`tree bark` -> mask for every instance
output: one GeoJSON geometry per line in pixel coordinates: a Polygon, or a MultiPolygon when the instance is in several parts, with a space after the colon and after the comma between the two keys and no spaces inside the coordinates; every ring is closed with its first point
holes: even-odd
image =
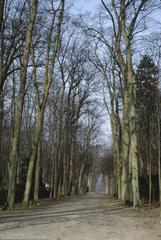
{"type": "Polygon", "coordinates": [[[20,135],[20,131],[24,101],[25,93],[26,80],[27,76],[27,70],[29,58],[31,42],[32,40],[32,34],[34,27],[35,20],[37,12],[37,8],[38,0],[33,0],[32,3],[32,8],[31,10],[29,22],[26,33],[24,50],[20,70],[20,85],[18,97],[17,101],[17,105],[15,113],[13,135],[11,141],[11,147],[9,159],[9,172],[8,187],[7,206],[10,210],[14,209],[15,199],[15,190],[16,172],[17,168],[18,148],[20,135]]]}
{"type": "Polygon", "coordinates": [[[41,139],[40,139],[37,152],[37,158],[36,165],[35,178],[34,193],[34,203],[38,204],[39,196],[39,192],[40,176],[40,171],[41,155],[41,139]]]}
{"type": "MultiPolygon", "coordinates": [[[[34,167],[37,159],[39,161],[40,159],[38,155],[40,154],[38,153],[41,136],[42,131],[43,127],[43,119],[44,109],[40,109],[37,115],[36,122],[34,137],[33,143],[32,146],[32,152],[29,164],[26,183],[25,189],[23,202],[24,206],[28,206],[29,204],[31,188],[32,184],[33,176],[34,167]]],[[[39,177],[35,175],[35,176],[38,180],[39,177]]],[[[38,174],[38,168],[36,173],[38,174]]],[[[39,184],[36,186],[39,187],[39,184]]],[[[40,164],[38,163],[37,163],[38,165],[40,164]]],[[[38,192],[38,189],[37,190],[38,192]]]]}
{"type": "Polygon", "coordinates": [[[1,33],[2,25],[3,21],[4,9],[5,0],[0,0],[0,31],[1,33]]]}
{"type": "MultiPolygon", "coordinates": [[[[3,181],[3,173],[2,164],[3,166],[2,159],[1,151],[2,145],[2,138],[3,124],[2,126],[3,120],[3,88],[2,84],[3,80],[3,20],[4,10],[4,6],[5,0],[0,0],[0,178],[2,183],[3,181]]],[[[3,183],[2,184],[3,186],[3,183]]]]}
{"type": "MultiPolygon", "coordinates": [[[[51,49],[53,34],[55,19],[55,12],[53,13],[53,17],[52,21],[48,38],[48,46],[46,60],[44,85],[42,102],[40,102],[39,93],[37,88],[37,84],[35,84],[37,100],[38,108],[38,112],[36,118],[36,124],[34,136],[34,140],[32,146],[32,152],[30,160],[29,165],[24,196],[23,202],[24,206],[28,206],[29,204],[30,195],[32,182],[34,168],[35,162],[37,158],[38,152],[38,148],[42,134],[43,129],[44,113],[46,108],[46,104],[48,100],[49,92],[52,82],[53,75],[55,68],[55,64],[57,55],[60,45],[61,26],[62,24],[64,12],[64,0],[61,0],[61,7],[58,19],[56,34],[54,41],[55,44],[53,48],[51,49]],[[51,60],[50,57],[50,53],[51,55],[51,60]]],[[[37,80],[36,75],[36,71],[34,74],[35,83],[37,80]]],[[[34,56],[33,59],[34,61],[34,56]]]]}

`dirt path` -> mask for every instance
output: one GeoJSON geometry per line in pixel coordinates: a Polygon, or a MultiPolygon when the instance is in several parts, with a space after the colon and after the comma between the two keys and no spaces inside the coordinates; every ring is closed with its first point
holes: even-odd
{"type": "Polygon", "coordinates": [[[159,223],[158,218],[148,214],[144,211],[135,211],[131,208],[127,208],[121,205],[120,201],[114,201],[111,197],[104,195],[89,194],[89,195],[68,199],[52,205],[34,210],[34,212],[30,210],[24,211],[17,211],[11,215],[1,214],[0,219],[0,239],[8,239],[17,240],[21,239],[26,240],[42,240],[46,239],[51,240],[141,240],[161,240],[161,226],[159,223]]]}

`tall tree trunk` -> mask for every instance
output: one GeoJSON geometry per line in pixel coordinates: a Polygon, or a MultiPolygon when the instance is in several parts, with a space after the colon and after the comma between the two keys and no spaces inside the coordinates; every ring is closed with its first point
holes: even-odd
{"type": "Polygon", "coordinates": [[[60,162],[61,161],[60,156],[60,150],[58,147],[57,152],[57,153],[54,163],[55,163],[54,166],[54,188],[53,195],[54,199],[57,199],[58,197],[58,182],[59,184],[58,177],[58,162],[60,162]]]}
{"type": "Polygon", "coordinates": [[[124,202],[125,203],[129,201],[129,178],[128,180],[129,174],[129,146],[130,142],[129,137],[129,114],[128,116],[129,110],[129,102],[127,90],[124,90],[124,106],[123,111],[122,136],[122,149],[121,153],[122,169],[122,199],[124,202]]]}
{"type": "Polygon", "coordinates": [[[161,143],[160,139],[161,137],[160,120],[160,98],[159,91],[157,91],[157,131],[158,133],[157,138],[157,142],[158,158],[158,172],[159,180],[158,178],[159,182],[159,194],[160,210],[160,224],[161,222],[161,143]]]}
{"type": "Polygon", "coordinates": [[[37,159],[36,163],[35,178],[34,193],[34,199],[33,199],[35,204],[38,204],[39,196],[39,192],[40,176],[40,171],[41,155],[41,139],[40,139],[37,152],[37,159]]]}
{"type": "Polygon", "coordinates": [[[113,144],[113,148],[114,166],[114,183],[115,187],[114,194],[119,199],[121,199],[121,185],[122,169],[121,156],[120,158],[121,148],[121,138],[120,134],[121,130],[120,129],[119,118],[118,111],[115,111],[115,114],[114,111],[115,110],[113,110],[110,117],[111,117],[112,134],[113,144]]]}
{"type": "Polygon", "coordinates": [[[0,0],[0,31],[1,33],[2,25],[3,21],[4,9],[5,0],[0,0]]]}
{"type": "Polygon", "coordinates": [[[129,95],[129,132],[130,142],[129,157],[129,161],[131,165],[132,169],[132,179],[133,199],[133,207],[135,208],[139,206],[140,206],[140,200],[139,183],[139,179],[138,160],[137,143],[137,139],[136,120],[136,81],[134,71],[133,72],[132,53],[131,44],[128,39],[127,44],[126,42],[127,50],[126,54],[127,70],[128,85],[129,95]]]}
{"type": "Polygon", "coordinates": [[[51,159],[51,170],[50,185],[50,199],[54,198],[53,197],[54,187],[54,175],[55,177],[54,172],[55,168],[56,154],[57,148],[56,143],[52,143],[52,149],[53,155],[51,159]]]}
{"type": "Polygon", "coordinates": [[[78,194],[81,194],[82,192],[82,188],[81,190],[82,184],[82,178],[83,172],[85,165],[85,161],[84,161],[81,166],[79,173],[78,180],[78,194]]]}
{"type": "Polygon", "coordinates": [[[107,174],[104,176],[105,180],[105,193],[108,194],[109,194],[109,176],[107,174]]]}
{"type": "Polygon", "coordinates": [[[34,27],[35,19],[36,17],[38,0],[33,0],[32,3],[32,7],[29,21],[26,33],[24,50],[22,60],[20,71],[20,85],[18,97],[17,101],[17,105],[15,113],[13,135],[11,141],[11,147],[9,159],[9,172],[8,187],[7,206],[10,210],[14,209],[15,199],[15,189],[16,173],[17,167],[18,149],[20,134],[22,115],[24,102],[25,92],[26,81],[27,75],[27,70],[29,58],[31,42],[32,38],[32,34],[34,27]]]}
{"type": "Polygon", "coordinates": [[[73,167],[74,159],[75,147],[76,135],[75,133],[76,133],[76,129],[74,130],[73,128],[74,133],[75,132],[73,135],[71,138],[71,142],[73,141],[73,143],[71,145],[71,152],[69,162],[69,182],[68,195],[71,195],[73,187],[73,167]],[[72,139],[73,137],[73,140],[72,139]]]}
{"type": "Polygon", "coordinates": [[[3,90],[1,91],[0,89],[0,178],[1,184],[0,182],[0,187],[3,186],[4,175],[3,174],[3,166],[4,162],[3,164],[2,153],[2,142],[3,126],[3,90]]]}
{"type": "MultiPolygon", "coordinates": [[[[36,122],[34,137],[33,143],[32,146],[32,152],[29,164],[26,183],[25,189],[23,202],[24,206],[28,206],[29,204],[31,189],[32,184],[33,176],[34,167],[36,162],[36,159],[38,159],[38,151],[41,137],[43,126],[44,110],[43,108],[38,110],[40,111],[37,113],[36,122]]],[[[38,178],[38,176],[34,176],[37,178],[38,178]]]]}
{"type": "MultiPolygon", "coordinates": [[[[53,16],[52,20],[48,37],[48,45],[46,58],[45,71],[45,76],[43,90],[43,97],[42,102],[40,101],[37,83],[36,71],[34,71],[34,76],[36,93],[38,108],[38,112],[36,118],[36,124],[34,138],[32,149],[32,152],[30,160],[29,165],[27,176],[26,185],[25,189],[23,202],[25,206],[29,206],[29,201],[32,181],[35,162],[37,157],[37,153],[40,140],[40,139],[42,135],[43,126],[44,114],[46,108],[46,104],[48,100],[49,92],[52,82],[53,75],[55,68],[55,64],[58,51],[60,47],[61,41],[60,37],[61,33],[61,28],[63,20],[64,12],[64,0],[61,0],[61,7],[60,12],[58,17],[58,21],[56,27],[56,34],[54,40],[54,45],[52,48],[53,38],[53,32],[55,25],[55,18],[56,10],[53,14],[53,16]]],[[[34,51],[33,50],[33,54],[34,56],[34,51]]]]}
{"type": "Polygon", "coordinates": [[[4,10],[4,6],[5,0],[0,0],[0,178],[2,186],[3,184],[3,167],[2,169],[3,162],[1,152],[2,143],[2,139],[3,121],[3,20],[4,10]]]}
{"type": "MultiPolygon", "coordinates": [[[[63,195],[66,199],[67,195],[67,154],[65,153],[63,157],[63,195]]],[[[67,151],[67,149],[64,150],[67,151]]]]}

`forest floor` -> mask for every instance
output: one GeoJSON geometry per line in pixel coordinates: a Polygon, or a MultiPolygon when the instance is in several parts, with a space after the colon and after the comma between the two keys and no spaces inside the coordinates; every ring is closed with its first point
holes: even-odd
{"type": "Polygon", "coordinates": [[[47,200],[42,202],[42,204],[36,209],[20,210],[22,209],[17,210],[12,213],[8,213],[4,212],[0,213],[0,239],[7,240],[52,240],[128,240],[161,240],[161,225],[159,222],[159,212],[157,209],[153,210],[149,213],[148,211],[143,209],[136,211],[131,208],[123,206],[120,201],[116,201],[111,197],[106,195],[88,194],[87,195],[74,198],[69,198],[65,200],[54,203],[47,200]]]}

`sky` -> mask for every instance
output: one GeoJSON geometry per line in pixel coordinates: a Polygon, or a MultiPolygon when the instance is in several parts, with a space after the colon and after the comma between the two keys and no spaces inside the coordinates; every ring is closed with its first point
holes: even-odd
{"type": "MultiPolygon", "coordinates": [[[[72,10],[75,16],[76,15],[80,13],[84,14],[82,13],[88,12],[91,14],[95,13],[99,8],[102,4],[101,5],[101,0],[76,0],[72,1],[72,0],[71,1],[73,4],[72,10]]],[[[102,127],[102,131],[104,132],[104,141],[108,143],[109,146],[111,142],[111,133],[110,122],[108,114],[107,115],[107,119],[105,116],[104,121],[104,123],[102,127]]],[[[153,32],[157,30],[158,26],[156,23],[156,26],[152,20],[160,21],[160,12],[158,13],[156,12],[150,16],[149,19],[148,27],[148,31],[146,31],[146,34],[150,34],[150,32],[153,32]]],[[[142,46],[141,47],[142,49],[142,46]]],[[[105,111],[106,113],[106,110],[105,111]]]]}
{"type": "MultiPolygon", "coordinates": [[[[74,0],[73,3],[74,1],[72,8],[72,12],[76,15],[80,13],[84,14],[82,13],[88,12],[92,14],[96,12],[101,4],[101,0],[74,0]]],[[[99,142],[106,145],[110,147],[111,145],[111,132],[110,119],[107,112],[106,108],[104,108],[102,119],[102,125],[100,130],[101,130],[100,134],[101,134],[99,142]]],[[[102,103],[103,101],[103,94],[102,96],[102,103]]]]}
{"type": "Polygon", "coordinates": [[[99,5],[100,5],[101,1],[102,0],[75,0],[73,4],[74,4],[73,9],[74,11],[84,13],[82,12],[90,11],[88,12],[93,12],[97,10],[99,5]]]}

